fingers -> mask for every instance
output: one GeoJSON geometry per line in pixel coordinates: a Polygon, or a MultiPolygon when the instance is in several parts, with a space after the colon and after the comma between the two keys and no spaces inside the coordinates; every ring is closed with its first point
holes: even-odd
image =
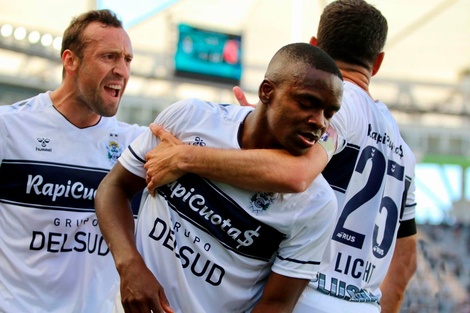
{"type": "Polygon", "coordinates": [[[149,193],[153,198],[155,195],[155,190],[157,187],[156,183],[153,182],[151,176],[147,175],[146,176],[147,188],[149,192],[149,193]]]}
{"type": "Polygon", "coordinates": [[[162,308],[165,313],[174,313],[173,309],[172,309],[166,296],[164,293],[164,292],[159,294],[159,298],[160,304],[162,308]]]}
{"type": "Polygon", "coordinates": [[[143,312],[162,313],[174,313],[174,311],[171,307],[169,303],[163,290],[157,291],[158,297],[153,296],[131,299],[121,302],[123,309],[125,313],[139,313],[143,312]]]}
{"type": "Polygon", "coordinates": [[[162,135],[166,132],[165,131],[162,126],[159,125],[154,123],[151,123],[149,127],[153,134],[157,137],[161,139],[162,139],[162,135]]]}
{"type": "Polygon", "coordinates": [[[158,183],[158,179],[154,178],[151,177],[147,175],[146,181],[147,179],[147,183],[146,187],[150,195],[150,196],[155,197],[156,193],[156,190],[161,184],[158,183]]]}
{"type": "Polygon", "coordinates": [[[242,90],[239,86],[234,86],[232,90],[235,97],[239,103],[240,105],[244,106],[249,105],[247,101],[243,91],[242,90]]]}
{"type": "Polygon", "coordinates": [[[235,97],[241,106],[247,106],[256,107],[256,104],[250,104],[247,100],[245,95],[241,88],[239,86],[235,86],[232,90],[235,97]]]}
{"type": "Polygon", "coordinates": [[[170,133],[166,131],[163,127],[157,124],[153,123],[151,123],[149,127],[154,135],[159,138],[162,142],[165,141],[176,145],[181,144],[182,144],[182,142],[170,133]]]}

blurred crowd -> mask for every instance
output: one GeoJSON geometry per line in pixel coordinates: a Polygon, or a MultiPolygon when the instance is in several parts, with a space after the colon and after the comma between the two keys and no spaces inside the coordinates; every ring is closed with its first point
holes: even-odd
{"type": "Polygon", "coordinates": [[[442,224],[438,225],[418,225],[418,267],[415,275],[409,283],[400,312],[407,313],[470,313],[470,225],[457,223],[453,225],[442,224]]]}

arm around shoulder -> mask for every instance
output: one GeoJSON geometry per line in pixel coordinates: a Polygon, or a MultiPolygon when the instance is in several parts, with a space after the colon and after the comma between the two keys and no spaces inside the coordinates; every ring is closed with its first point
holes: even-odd
{"type": "Polygon", "coordinates": [[[230,184],[240,188],[269,192],[286,193],[293,193],[305,191],[312,182],[323,170],[328,160],[328,155],[324,148],[319,144],[314,145],[306,154],[299,156],[294,156],[283,150],[267,149],[251,149],[243,150],[210,148],[182,144],[179,140],[160,126],[154,124],[149,127],[155,136],[160,137],[161,143],[146,155],[146,164],[148,189],[152,193],[155,188],[175,180],[185,173],[193,173],[214,180],[230,184]]]}
{"type": "Polygon", "coordinates": [[[327,157],[322,148],[316,145],[307,154],[300,156],[293,156],[283,150],[265,149],[239,150],[224,150],[194,147],[190,147],[181,164],[181,169],[186,172],[190,172],[218,181],[230,184],[242,188],[260,191],[284,193],[295,193],[305,191],[311,183],[321,172],[326,164],[327,157]]]}
{"type": "Polygon", "coordinates": [[[326,165],[328,158],[324,149],[319,145],[315,145],[303,156],[294,156],[283,150],[265,149],[238,150],[230,149],[219,149],[186,145],[174,145],[157,151],[158,147],[147,154],[146,168],[149,182],[148,189],[152,190],[159,186],[173,180],[184,173],[193,173],[217,181],[230,184],[240,188],[269,192],[286,193],[293,193],[305,191],[315,178],[319,175],[326,165]]]}

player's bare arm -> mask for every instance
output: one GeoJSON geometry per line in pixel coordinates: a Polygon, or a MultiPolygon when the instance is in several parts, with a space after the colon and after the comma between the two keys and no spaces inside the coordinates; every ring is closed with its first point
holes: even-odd
{"type": "Polygon", "coordinates": [[[383,313],[398,313],[401,305],[408,282],[412,277],[416,270],[417,264],[417,235],[407,236],[409,237],[398,238],[397,241],[396,246],[392,260],[389,269],[385,278],[381,285],[382,297],[380,301],[383,313]]]}
{"type": "Polygon", "coordinates": [[[324,148],[318,144],[313,146],[306,154],[299,156],[294,156],[283,150],[263,149],[240,150],[216,149],[181,144],[176,138],[157,125],[152,124],[150,128],[154,134],[161,139],[160,145],[146,155],[147,187],[151,193],[158,187],[175,180],[185,173],[193,173],[213,180],[231,184],[240,188],[262,191],[287,193],[304,191],[318,174],[323,170],[327,162],[328,157],[324,148]]]}
{"type": "Polygon", "coordinates": [[[271,272],[263,292],[263,294],[260,300],[251,313],[271,313],[292,312],[301,294],[310,281],[307,279],[301,279],[284,276],[273,272],[271,272]]]}
{"type": "Polygon", "coordinates": [[[121,290],[121,299],[125,312],[162,312],[172,312],[162,287],[145,264],[135,245],[134,234],[134,219],[130,204],[130,201],[134,195],[145,187],[145,181],[129,172],[118,162],[102,181],[98,188],[95,200],[95,207],[100,229],[107,243],[113,257],[120,276],[121,290]]]}

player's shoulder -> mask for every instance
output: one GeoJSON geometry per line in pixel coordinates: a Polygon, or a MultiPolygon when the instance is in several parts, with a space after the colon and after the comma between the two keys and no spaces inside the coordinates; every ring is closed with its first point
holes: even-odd
{"type": "Polygon", "coordinates": [[[362,88],[361,88],[357,85],[348,81],[344,81],[343,84],[343,97],[346,96],[355,96],[353,95],[360,97],[364,96],[366,94],[362,88]]]}
{"type": "Polygon", "coordinates": [[[323,209],[331,210],[336,208],[336,197],[333,190],[327,181],[322,174],[319,174],[313,181],[305,191],[299,193],[293,194],[293,200],[299,203],[303,203],[309,210],[315,211],[319,211],[323,209]]]}
{"type": "Polygon", "coordinates": [[[187,99],[181,100],[173,104],[177,107],[182,107],[191,108],[195,110],[202,110],[230,112],[237,111],[241,110],[242,107],[238,105],[227,103],[218,103],[204,100],[196,98],[189,98],[187,99]]]}
{"type": "Polygon", "coordinates": [[[146,130],[149,128],[147,126],[143,126],[136,124],[131,124],[120,121],[118,121],[117,124],[118,129],[127,134],[131,137],[135,138],[141,134],[146,130]]]}
{"type": "Polygon", "coordinates": [[[346,108],[351,108],[349,115],[350,114],[355,112],[358,106],[366,106],[373,101],[372,100],[369,95],[361,88],[357,85],[350,82],[345,81],[343,85],[344,89],[343,90],[343,96],[342,105],[341,109],[346,108]]]}
{"type": "Polygon", "coordinates": [[[186,98],[175,102],[168,107],[167,109],[198,109],[205,109],[212,108],[216,107],[215,103],[197,98],[186,98]]]}
{"type": "Polygon", "coordinates": [[[143,132],[143,131],[147,129],[147,126],[143,126],[135,123],[130,123],[122,121],[121,121],[116,118],[115,120],[116,128],[120,130],[127,131],[143,132]]]}
{"type": "Polygon", "coordinates": [[[368,114],[367,113],[371,108],[373,100],[370,97],[365,91],[358,86],[350,82],[345,81],[343,85],[344,89],[342,99],[341,107],[339,111],[333,116],[332,120],[333,124],[338,123],[344,126],[350,125],[350,127],[355,127],[365,119],[368,114]]]}
{"type": "Polygon", "coordinates": [[[42,109],[53,105],[50,96],[50,91],[48,91],[26,99],[20,100],[10,105],[6,105],[0,106],[0,115],[9,113],[22,112],[33,111],[42,109]]]}
{"type": "Polygon", "coordinates": [[[291,194],[292,196],[285,199],[289,202],[290,208],[294,209],[296,218],[298,222],[298,226],[305,225],[320,225],[325,226],[333,223],[337,214],[338,208],[338,202],[333,190],[321,173],[315,179],[309,187],[304,192],[293,194],[291,194]]]}
{"type": "Polygon", "coordinates": [[[221,118],[231,120],[235,120],[244,119],[248,111],[253,109],[249,107],[242,107],[238,105],[225,103],[217,103],[195,98],[187,98],[174,103],[162,112],[162,117],[169,115],[176,114],[190,116],[192,120],[197,119],[206,119],[221,118]]]}
{"type": "Polygon", "coordinates": [[[308,188],[306,190],[308,194],[310,194],[327,197],[335,197],[334,193],[328,182],[324,177],[323,174],[320,173],[312,182],[308,188]]]}
{"type": "Polygon", "coordinates": [[[107,129],[110,133],[117,134],[123,137],[129,138],[132,140],[134,139],[144,132],[149,127],[139,125],[134,123],[134,124],[129,123],[118,120],[116,116],[110,117],[102,117],[100,125],[103,129],[107,129]]]}

